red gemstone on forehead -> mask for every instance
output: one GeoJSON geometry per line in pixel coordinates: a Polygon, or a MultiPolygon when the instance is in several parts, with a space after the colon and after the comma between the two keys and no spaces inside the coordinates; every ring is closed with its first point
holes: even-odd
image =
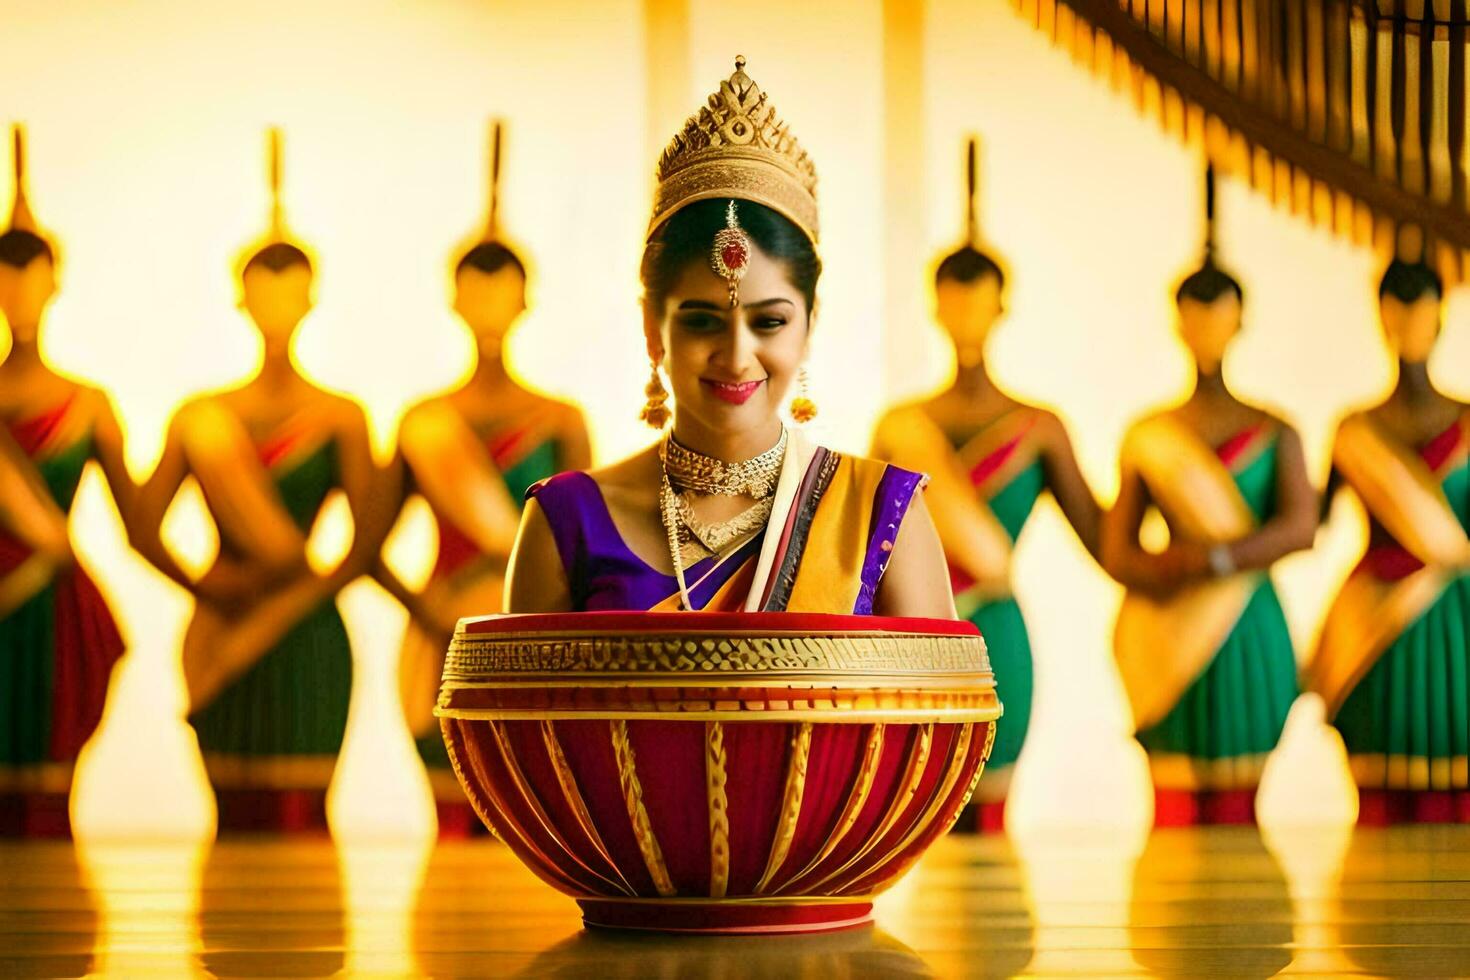
{"type": "Polygon", "coordinates": [[[721,260],[728,269],[739,269],[745,266],[747,259],[747,253],[743,244],[739,242],[730,242],[725,245],[721,252],[721,260]]]}

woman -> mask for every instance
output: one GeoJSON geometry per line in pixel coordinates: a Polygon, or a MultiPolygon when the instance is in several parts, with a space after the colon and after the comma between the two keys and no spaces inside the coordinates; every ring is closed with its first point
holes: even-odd
{"type": "Polygon", "coordinates": [[[317,388],[295,371],[290,354],[292,338],[311,305],[312,265],[303,250],[286,240],[277,209],[270,242],[250,256],[242,275],[243,306],[262,334],[265,358],[258,374],[239,388],[186,403],[170,425],[163,454],[137,501],[138,548],[159,569],[194,595],[197,605],[184,640],[183,663],[193,725],[217,796],[220,831],[324,830],[326,794],[347,721],[352,661],[347,634],[333,600],[342,587],[367,570],[381,543],[386,520],[370,503],[376,478],[364,416],[352,402],[317,388]],[[184,479],[195,476],[219,535],[219,554],[199,580],[190,579],[160,542],[160,524],[184,479]],[[320,575],[307,563],[307,538],[329,492],[342,489],[354,519],[351,551],[333,571],[320,575]]]}
{"type": "Polygon", "coordinates": [[[934,398],[888,412],[874,437],[874,456],[930,473],[929,502],[946,551],[960,615],[975,623],[987,640],[994,670],[1005,686],[1006,712],[977,792],[979,830],[1001,830],[1011,775],[1028,731],[1032,697],[1032,658],[1026,625],[1010,587],[1011,551],[1043,490],[1050,490],[1088,552],[1097,558],[1101,512],[1079,469],[1065,428],[1053,413],[1016,401],[997,386],[988,373],[984,350],[1001,312],[1005,276],[997,262],[978,248],[975,215],[975,143],[969,146],[970,201],[968,242],[941,260],[935,275],[936,315],[955,345],[958,369],[954,384],[934,398]]]}
{"type": "Polygon", "coordinates": [[[1198,365],[1196,389],[1184,404],[1136,423],[1123,442],[1119,496],[1103,527],[1102,550],[1106,570],[1128,589],[1115,628],[1115,649],[1138,740],[1147,751],[1154,780],[1157,825],[1254,822],[1254,796],[1265,760],[1276,745],[1297,692],[1295,659],[1287,624],[1268,573],[1274,561],[1312,545],[1318,505],[1306,471],[1301,440],[1291,426],[1233,396],[1220,373],[1223,359],[1239,329],[1243,294],[1239,284],[1215,264],[1208,244],[1205,262],[1176,291],[1180,335],[1198,365]],[[1167,525],[1170,544],[1157,554],[1141,547],[1139,529],[1149,508],[1156,508],[1167,525]]]}
{"type": "Polygon", "coordinates": [[[1438,276],[1424,264],[1393,261],[1379,287],[1382,326],[1388,346],[1398,359],[1398,382],[1385,402],[1345,419],[1335,440],[1330,490],[1349,485],[1363,502],[1369,518],[1368,548],[1330,608],[1308,684],[1325,699],[1329,717],[1344,739],[1360,795],[1360,823],[1470,821],[1470,782],[1466,761],[1470,749],[1470,557],[1470,407],[1446,396],[1433,387],[1426,364],[1439,335],[1442,287],[1438,276]]]}
{"type": "Polygon", "coordinates": [[[777,413],[808,352],[819,270],[814,168],[737,59],[735,72],[667,148],[660,161],[653,219],[641,269],[645,341],[654,372],[644,418],[661,428],[668,415],[659,370],[667,372],[677,404],[672,431],[653,447],[607,469],[561,474],[532,488],[511,565],[507,607],[514,612],[623,609],[772,610],[954,618],[939,538],[917,492],[922,478],[913,472],[815,447],[784,427],[777,413]]]}
{"type": "Polygon", "coordinates": [[[430,579],[422,591],[410,591],[380,562],[374,574],[412,614],[400,659],[401,694],[406,720],[430,776],[441,837],[461,837],[484,827],[470,807],[454,773],[432,709],[437,698],[443,659],[458,618],[500,610],[505,570],[520,517],[520,502],[533,484],[563,470],[585,468],[591,461],[586,429],[577,409],[522,388],[507,369],[503,356],[506,335],[526,308],[526,269],[516,252],[501,240],[497,224],[500,126],[496,123],[493,140],[489,218],[484,238],[463,255],[456,266],[454,309],[474,337],[478,359],[473,375],[461,388],[415,407],[400,427],[399,449],[408,474],[399,497],[417,493],[427,501],[437,524],[438,548],[430,579]]]}
{"type": "Polygon", "coordinates": [[[16,196],[9,227],[0,237],[0,323],[8,323],[9,349],[0,365],[0,836],[69,836],[69,798],[74,762],[100,722],[112,668],[125,647],[104,598],[72,555],[66,524],[86,463],[98,461],[120,512],[127,513],[135,490],[125,467],[122,434],[105,395],[55,373],[42,358],[38,341],[45,308],[56,292],[54,249],[36,230],[24,194],[21,132],[15,129],[16,196]]]}

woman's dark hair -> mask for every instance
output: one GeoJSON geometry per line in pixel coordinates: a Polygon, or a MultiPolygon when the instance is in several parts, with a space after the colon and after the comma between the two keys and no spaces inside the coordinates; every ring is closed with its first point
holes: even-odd
{"type": "Polygon", "coordinates": [[[256,269],[261,269],[274,273],[280,273],[296,265],[304,266],[309,274],[312,270],[312,265],[306,254],[297,246],[284,242],[276,242],[263,247],[249,259],[244,268],[243,274],[256,269]]]}
{"type": "Polygon", "coordinates": [[[502,243],[495,241],[484,241],[469,249],[457,263],[455,271],[456,276],[469,268],[488,274],[493,274],[508,266],[513,267],[525,280],[526,272],[524,264],[514,251],[502,243]]]}
{"type": "Polygon", "coordinates": [[[1175,299],[1176,304],[1188,299],[1211,305],[1228,291],[1233,291],[1237,299],[1243,301],[1243,289],[1237,280],[1214,263],[1213,259],[1207,256],[1205,261],[1201,267],[1182,281],[1176,290],[1175,299]]]}
{"type": "MultiPolygon", "coordinates": [[[[681,209],[657,229],[645,248],[640,268],[645,303],[660,308],[680,273],[692,262],[707,263],[715,234],[726,226],[727,198],[698,201],[681,209]]],[[[738,199],[737,209],[740,226],[761,251],[785,265],[789,281],[803,296],[808,313],[814,305],[817,282],[821,272],[821,263],[811,239],[790,220],[765,205],[738,199]]]]}
{"type": "Polygon", "coordinates": [[[972,285],[987,276],[995,276],[998,286],[1004,288],[1005,276],[999,265],[992,257],[968,244],[942,258],[935,273],[934,282],[936,287],[946,281],[954,281],[963,285],[972,285]]]}
{"type": "Polygon", "coordinates": [[[1441,279],[1431,267],[1422,262],[1407,263],[1395,258],[1388,266],[1379,285],[1378,295],[1381,300],[1386,295],[1391,295],[1405,304],[1412,303],[1429,293],[1442,298],[1443,286],[1441,279]]]}
{"type": "Polygon", "coordinates": [[[54,252],[49,243],[42,237],[30,231],[21,229],[11,229],[0,234],[0,263],[19,269],[24,269],[35,259],[43,257],[50,262],[54,262],[54,252]]]}

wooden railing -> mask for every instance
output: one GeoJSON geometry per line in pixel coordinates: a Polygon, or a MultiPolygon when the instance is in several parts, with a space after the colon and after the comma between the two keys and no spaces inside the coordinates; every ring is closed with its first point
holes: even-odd
{"type": "Polygon", "coordinates": [[[1470,277],[1470,108],[1466,66],[1470,0],[1014,0],[1019,12],[1117,89],[1129,93],[1138,108],[1184,140],[1201,145],[1215,167],[1246,180],[1281,206],[1348,237],[1409,258],[1425,255],[1453,282],[1470,277]]]}

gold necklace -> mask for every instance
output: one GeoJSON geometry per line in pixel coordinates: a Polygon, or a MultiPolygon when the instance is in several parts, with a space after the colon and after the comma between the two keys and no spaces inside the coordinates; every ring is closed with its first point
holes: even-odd
{"type": "Polygon", "coordinates": [[[773,494],[784,456],[788,436],[783,426],[781,437],[772,448],[750,459],[729,463],[682,446],[670,436],[665,438],[662,449],[665,470],[674,489],[710,495],[746,495],[758,500],[773,494]]]}
{"type": "Polygon", "coordinates": [[[680,540],[685,560],[697,561],[710,554],[718,554],[766,525],[775,498],[767,497],[729,519],[717,522],[704,521],[694,513],[690,493],[676,494],[675,502],[680,522],[689,533],[690,540],[680,540]]]}
{"type": "Polygon", "coordinates": [[[768,523],[787,442],[785,427],[775,447],[749,460],[727,463],[681,446],[668,435],[660,445],[661,476],[660,514],[668,539],[670,553],[684,608],[693,610],[684,573],[685,566],[737,546],[768,523]],[[735,496],[743,494],[757,499],[753,505],[726,521],[705,522],[692,512],[695,494],[735,496]]]}

